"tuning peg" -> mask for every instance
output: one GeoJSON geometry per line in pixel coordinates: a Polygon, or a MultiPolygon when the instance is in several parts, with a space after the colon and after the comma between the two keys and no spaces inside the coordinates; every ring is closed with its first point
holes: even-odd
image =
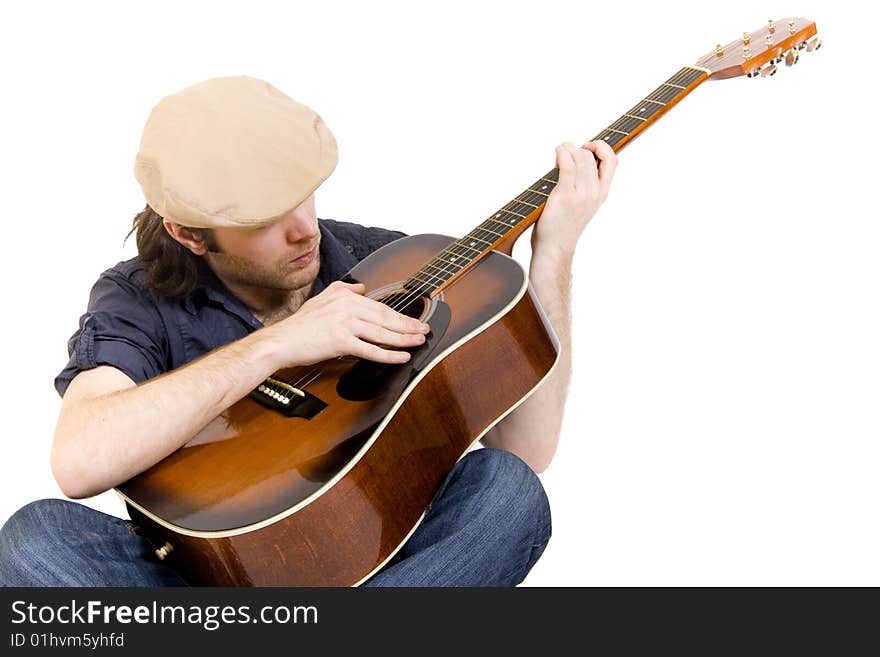
{"type": "Polygon", "coordinates": [[[785,58],[785,62],[787,66],[791,66],[797,63],[799,59],[799,51],[795,48],[793,48],[788,51],[785,58]]]}
{"type": "Polygon", "coordinates": [[[767,77],[775,75],[777,71],[777,68],[775,64],[769,64],[762,69],[761,68],[761,73],[762,77],[767,77]]]}
{"type": "Polygon", "coordinates": [[[821,47],[822,41],[820,38],[814,36],[813,38],[806,42],[806,48],[808,52],[812,52],[813,50],[817,50],[821,47]]]}

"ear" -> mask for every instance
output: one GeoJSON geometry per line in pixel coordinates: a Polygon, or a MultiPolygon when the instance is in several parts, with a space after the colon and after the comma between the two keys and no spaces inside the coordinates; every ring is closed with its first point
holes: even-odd
{"type": "Polygon", "coordinates": [[[205,254],[208,249],[203,230],[194,228],[186,227],[168,220],[164,218],[163,225],[165,229],[171,237],[195,254],[201,256],[205,254]]]}

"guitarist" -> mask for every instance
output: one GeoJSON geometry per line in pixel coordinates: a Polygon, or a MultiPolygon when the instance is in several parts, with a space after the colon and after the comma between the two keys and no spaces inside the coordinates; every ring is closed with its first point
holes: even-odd
{"type": "MultiPolygon", "coordinates": [[[[62,401],[52,449],[52,472],[66,497],[89,498],[122,483],[178,449],[211,420],[280,368],[350,355],[384,363],[401,363],[410,357],[403,349],[423,343],[427,326],[363,295],[365,286],[338,281],[361,258],[405,233],[316,217],[314,192],[337,165],[336,140],[318,115],[264,81],[242,76],[210,79],[162,99],[149,115],[135,162],[135,174],[148,204],[133,220],[139,255],[102,273],[92,289],[88,307],[68,345],[71,360],[54,381],[62,401]]],[[[570,274],[575,245],[584,228],[606,198],[618,160],[610,146],[600,140],[579,147],[567,142],[555,148],[559,179],[532,234],[530,281],[561,343],[560,362],[540,388],[482,437],[484,449],[473,450],[458,462],[439,489],[421,524],[391,561],[364,583],[369,586],[513,586],[522,581],[543,551],[551,533],[550,506],[537,474],[545,470],[555,454],[570,375],[570,274]]],[[[0,530],[0,584],[10,586],[137,586],[186,585],[185,577],[157,559],[150,541],[134,532],[132,523],[65,499],[36,500],[16,512],[0,530]]]]}

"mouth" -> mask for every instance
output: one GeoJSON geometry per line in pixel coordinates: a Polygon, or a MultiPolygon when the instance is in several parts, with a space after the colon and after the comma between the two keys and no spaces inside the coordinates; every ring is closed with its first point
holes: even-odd
{"type": "Polygon", "coordinates": [[[304,254],[290,261],[294,264],[301,265],[305,265],[310,263],[314,258],[316,254],[317,250],[317,245],[310,250],[304,254]]]}

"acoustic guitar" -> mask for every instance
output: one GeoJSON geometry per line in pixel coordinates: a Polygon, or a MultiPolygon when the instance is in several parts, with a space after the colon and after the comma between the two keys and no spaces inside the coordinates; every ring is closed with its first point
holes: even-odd
{"type": "MultiPolygon", "coordinates": [[[[554,369],[560,346],[521,265],[510,256],[515,241],[539,216],[559,177],[554,167],[461,239],[433,233],[404,237],[377,250],[354,267],[343,280],[364,283],[367,296],[431,325],[431,331],[405,364],[386,365],[348,356],[277,372],[215,419],[182,448],[117,488],[138,530],[160,546],[155,552],[195,585],[351,586],[365,581],[391,558],[419,525],[436,490],[459,459],[491,428],[531,395],[554,369]]],[[[815,24],[804,18],[778,20],[683,67],[595,137],[620,150],[706,80],[774,75],[778,63],[794,64],[802,51],[820,47],[815,24]]]]}

